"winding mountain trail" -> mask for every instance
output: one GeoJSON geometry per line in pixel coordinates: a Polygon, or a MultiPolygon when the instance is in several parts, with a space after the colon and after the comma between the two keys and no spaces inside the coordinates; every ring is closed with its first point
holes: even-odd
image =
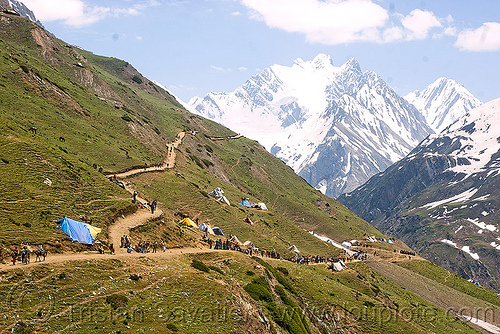
{"type": "Polygon", "coordinates": [[[123,179],[133,175],[144,173],[146,172],[161,171],[175,167],[175,162],[176,154],[175,150],[181,143],[185,135],[185,131],[182,131],[177,134],[175,141],[170,144],[166,145],[167,147],[167,156],[164,162],[161,166],[157,167],[143,167],[130,170],[122,173],[116,174],[110,174],[115,176],[119,179],[123,179]]]}
{"type": "Polygon", "coordinates": [[[234,139],[238,139],[244,137],[240,134],[236,134],[238,135],[223,137],[209,137],[210,140],[214,140],[215,141],[219,140],[234,139]]]}
{"type": "MultiPolygon", "coordinates": [[[[145,256],[145,254],[137,253],[127,253],[125,249],[119,247],[121,240],[121,236],[129,234],[129,229],[133,227],[145,224],[149,220],[161,216],[164,212],[159,208],[152,214],[150,209],[144,209],[140,208],[136,213],[118,218],[114,224],[109,227],[108,236],[109,240],[113,243],[115,250],[115,254],[100,254],[92,252],[75,253],[49,254],[44,262],[35,262],[35,256],[33,255],[30,263],[26,265],[22,264],[18,264],[14,266],[8,261],[10,254],[5,255],[6,264],[0,264],[0,270],[12,268],[20,268],[31,267],[40,264],[59,263],[71,261],[118,258],[123,259],[127,258],[145,256]]],[[[159,167],[142,168],[130,170],[126,172],[114,175],[118,179],[125,179],[131,176],[143,173],[161,171],[175,167],[176,154],[175,150],[182,142],[186,132],[182,131],[176,136],[176,140],[167,146],[168,154],[163,165],[159,167]]],[[[194,248],[183,248],[181,249],[170,249],[165,252],[147,253],[147,256],[160,258],[169,257],[181,254],[211,252],[216,251],[212,249],[194,248]]],[[[133,195],[134,189],[130,186],[125,186],[125,189],[133,195]]],[[[136,200],[142,203],[148,202],[137,195],[136,200]]]]}

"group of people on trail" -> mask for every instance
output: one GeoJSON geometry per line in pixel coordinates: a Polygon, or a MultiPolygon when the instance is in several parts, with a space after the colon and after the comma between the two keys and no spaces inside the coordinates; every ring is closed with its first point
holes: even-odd
{"type": "Polygon", "coordinates": [[[162,163],[158,162],[154,162],[156,163],[153,163],[148,166],[148,165],[146,162],[144,165],[144,170],[147,170],[148,167],[154,167],[158,168],[162,166],[162,163]]]}
{"type": "Polygon", "coordinates": [[[416,256],[416,253],[412,251],[404,250],[400,250],[400,253],[403,254],[414,256],[416,256]]]}
{"type": "MultiPolygon", "coordinates": [[[[30,262],[31,254],[35,254],[36,256],[35,262],[41,261],[45,261],[47,253],[43,248],[42,244],[38,245],[37,250],[32,250],[30,244],[26,245],[22,245],[19,250],[16,246],[11,251],[10,256],[12,260],[12,265],[16,265],[16,262],[21,261],[21,263],[26,265],[30,262]]],[[[6,255],[4,254],[3,249],[0,248],[0,261],[2,264],[6,264],[5,257],[6,255]]]]}
{"type": "MultiPolygon", "coordinates": [[[[134,247],[131,241],[130,237],[124,236],[125,241],[122,247],[127,249],[127,253],[137,252],[138,253],[156,253],[160,245],[157,240],[152,241],[151,243],[149,239],[145,241],[142,241],[138,242],[134,247]]],[[[166,250],[166,241],[163,241],[161,245],[162,251],[165,252],[166,250]]]]}
{"type": "Polygon", "coordinates": [[[333,263],[340,261],[346,262],[351,261],[357,259],[364,259],[364,255],[367,253],[356,253],[352,256],[347,255],[341,256],[334,256],[330,257],[322,256],[295,256],[288,259],[288,260],[294,263],[308,265],[308,264],[333,263]]]}
{"type": "Polygon", "coordinates": [[[255,253],[255,248],[251,246],[247,247],[243,246],[243,247],[239,244],[231,240],[231,238],[225,241],[221,239],[213,240],[205,235],[203,235],[202,240],[204,243],[208,244],[209,248],[212,249],[225,250],[238,251],[251,256],[255,253]]]}

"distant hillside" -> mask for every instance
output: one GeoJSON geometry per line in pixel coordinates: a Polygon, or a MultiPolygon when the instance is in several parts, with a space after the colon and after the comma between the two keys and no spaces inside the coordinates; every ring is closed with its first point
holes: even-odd
{"type": "Polygon", "coordinates": [[[339,200],[365,219],[385,232],[399,237],[428,258],[463,277],[473,279],[491,287],[498,288],[500,280],[499,270],[500,266],[499,246],[500,242],[500,217],[498,213],[500,208],[500,131],[497,125],[500,108],[500,98],[472,110],[438,135],[429,136],[405,158],[382,173],[373,177],[365,184],[351,193],[342,196],[339,200]]]}

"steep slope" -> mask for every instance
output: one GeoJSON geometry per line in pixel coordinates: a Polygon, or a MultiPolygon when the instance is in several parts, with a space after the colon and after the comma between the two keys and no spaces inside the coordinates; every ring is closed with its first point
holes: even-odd
{"type": "Polygon", "coordinates": [[[339,198],[342,203],[383,231],[398,236],[428,258],[464,277],[473,279],[491,287],[499,287],[500,257],[498,253],[500,237],[499,229],[500,217],[498,213],[500,202],[500,130],[497,125],[500,112],[500,98],[474,109],[437,135],[431,135],[426,139],[405,158],[389,168],[385,172],[375,176],[360,188],[339,198]],[[449,256],[443,254],[455,254],[449,256]]]}
{"type": "Polygon", "coordinates": [[[462,85],[454,80],[441,77],[423,90],[411,92],[404,97],[408,102],[412,104],[422,113],[430,127],[437,133],[441,131],[471,110],[481,105],[481,102],[475,97],[462,85]]]}
{"type": "MultiPolygon", "coordinates": [[[[232,136],[233,132],[217,124],[186,112],[172,96],[141,75],[129,64],[121,60],[97,56],[53,38],[41,28],[16,15],[1,14],[0,49],[0,65],[3,75],[0,81],[1,118],[0,172],[2,176],[0,206],[2,227],[0,234],[7,245],[27,241],[33,243],[48,239],[59,245],[64,236],[54,231],[52,221],[64,215],[75,217],[84,215],[99,226],[105,227],[122,212],[136,208],[128,199],[130,195],[107,180],[94,166],[103,168],[103,173],[113,173],[124,169],[163,161],[168,154],[166,145],[183,129],[189,129],[176,170],[185,176],[179,179],[173,171],[158,179],[147,177],[141,191],[147,199],[156,198],[166,205],[169,215],[183,209],[202,219],[217,221],[228,233],[237,232],[243,238],[259,240],[267,247],[285,251],[293,242],[302,248],[336,254],[337,250],[313,237],[303,229],[312,229],[340,240],[360,238],[366,233],[382,235],[341,205],[316,191],[257,143],[244,138],[222,141],[210,138],[232,136]],[[266,202],[271,212],[260,212],[231,206],[223,209],[206,196],[211,185],[224,187],[231,202],[238,202],[243,197],[266,202]],[[250,228],[242,221],[247,216],[253,216],[259,228],[250,228]],[[179,193],[163,191],[159,184],[178,189],[179,193]]],[[[142,185],[143,178],[138,177],[136,181],[142,185]]]]}
{"type": "MultiPolygon", "coordinates": [[[[34,263],[27,265],[0,265],[0,327],[7,332],[37,332],[116,333],[138,331],[189,333],[332,333],[426,333],[430,332],[477,333],[470,325],[455,318],[417,294],[372,270],[362,262],[347,263],[350,268],[335,274],[323,264],[303,265],[277,259],[251,257],[239,252],[212,250],[200,242],[201,231],[178,226],[176,212],[189,213],[192,218],[217,224],[228,234],[251,240],[259,247],[276,250],[285,257],[294,255],[286,249],[293,243],[306,255],[345,256],[342,251],[313,237],[302,228],[311,229],[340,241],[358,238],[369,255],[401,262],[413,261],[396,251],[407,247],[396,239],[394,245],[362,241],[367,236],[386,237],[339,203],[315,190],[256,142],[239,136],[227,128],[187,112],[166,92],[143,77],[129,64],[120,60],[97,56],[53,38],[39,27],[18,16],[0,13],[0,228],[0,238],[4,252],[21,242],[41,243],[53,253],[65,248],[77,249],[55,226],[53,220],[64,215],[76,218],[83,214],[97,226],[107,228],[116,216],[138,217],[131,214],[134,210],[145,210],[130,202],[131,196],[100,173],[93,165],[111,173],[164,160],[171,153],[165,148],[181,131],[186,134],[177,150],[175,168],[138,174],[126,180],[146,199],[157,199],[164,215],[134,228],[131,232],[135,241],[148,239],[168,242],[169,247],[183,247],[175,241],[191,242],[190,254],[183,254],[184,248],[155,253],[98,254],[92,246],[80,246],[80,253],[64,252],[67,261],[34,263]],[[235,204],[243,197],[268,203],[269,211],[241,207],[235,204]],[[220,204],[206,194],[216,186],[223,187],[232,205],[220,204]],[[423,309],[433,314],[432,318],[408,317],[406,312],[420,315],[423,309]],[[246,217],[252,218],[254,225],[243,222],[246,217]]],[[[495,294],[455,278],[451,289],[435,283],[433,289],[445,290],[455,310],[466,304],[499,312],[495,294]]],[[[422,278],[414,272],[412,281],[420,282],[422,278]]],[[[100,242],[107,243],[105,230],[100,237],[100,242]]]]}
{"type": "Polygon", "coordinates": [[[403,157],[431,132],[419,112],[405,100],[399,96],[376,74],[370,71],[362,72],[358,63],[353,58],[339,67],[334,66],[329,56],[321,54],[311,61],[296,60],[291,67],[274,65],[249,79],[245,84],[231,93],[211,93],[203,98],[195,97],[186,105],[191,111],[221,123],[249,137],[259,140],[270,152],[284,161],[309,183],[329,196],[334,197],[354,189],[376,173],[380,172],[403,157]]]}

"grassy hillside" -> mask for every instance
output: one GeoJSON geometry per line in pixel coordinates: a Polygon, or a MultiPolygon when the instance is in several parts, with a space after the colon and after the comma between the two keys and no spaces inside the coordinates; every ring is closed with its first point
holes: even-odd
{"type": "Polygon", "coordinates": [[[235,135],[231,130],[186,112],[169,94],[138,73],[130,64],[117,59],[98,56],[54,39],[41,29],[20,17],[3,15],[0,48],[0,65],[3,75],[0,81],[2,141],[0,149],[0,171],[3,181],[0,208],[4,214],[0,218],[6,227],[0,231],[0,236],[5,244],[48,241],[57,244],[64,236],[55,231],[52,221],[65,215],[76,218],[82,214],[101,227],[106,227],[115,216],[134,209],[129,201],[129,195],[119,187],[114,187],[93,166],[102,167],[105,174],[136,166],[162,161],[167,154],[165,144],[173,140],[182,128],[190,131],[180,148],[177,170],[183,177],[174,177],[174,171],[153,177],[137,177],[134,182],[145,198],[156,198],[168,212],[186,211],[246,240],[283,251],[292,244],[311,253],[338,254],[336,250],[311,236],[302,229],[312,229],[340,240],[360,238],[367,234],[381,234],[338,203],[324,196],[312,188],[279,160],[274,158],[257,143],[244,138],[214,141],[209,138],[235,135]],[[262,212],[237,206],[223,207],[205,195],[218,185],[223,188],[233,205],[245,197],[268,204],[270,212],[262,212]],[[241,221],[248,216],[256,223],[252,228],[241,221]],[[46,178],[52,181],[52,186],[44,183],[46,178]],[[29,130],[37,127],[36,133],[29,130]]]}
{"type": "Polygon", "coordinates": [[[56,265],[40,265],[28,270],[1,272],[0,291],[6,298],[0,300],[0,327],[20,333],[58,331],[70,331],[76,333],[116,333],[139,332],[168,333],[331,333],[480,333],[469,325],[444,312],[428,302],[375,272],[362,263],[352,264],[351,269],[338,273],[332,273],[320,265],[304,266],[281,261],[256,259],[232,251],[199,255],[172,256],[167,259],[152,257],[132,257],[126,260],[110,259],[74,262],[56,265]]]}
{"type": "MultiPolygon", "coordinates": [[[[54,220],[66,216],[77,219],[82,215],[104,230],[99,239],[106,243],[107,229],[117,217],[137,211],[129,193],[108,180],[106,174],[165,160],[168,154],[166,146],[183,129],[187,133],[178,149],[175,168],[160,172],[138,174],[128,179],[143,199],[157,199],[165,215],[132,230],[133,239],[166,239],[171,247],[199,246],[200,231],[178,228],[176,212],[188,213],[194,219],[221,227],[226,234],[236,234],[242,241],[251,240],[258,248],[275,249],[284,256],[293,255],[286,249],[294,243],[304,255],[341,255],[342,251],[311,236],[306,230],[313,230],[339,241],[363,238],[368,235],[385,236],[337,202],[316,191],[282,162],[271,155],[257,142],[244,138],[216,139],[236,135],[231,130],[187,112],[167,93],[142,76],[129,64],[121,60],[97,56],[52,38],[43,30],[20,17],[0,13],[0,244],[5,250],[21,242],[42,243],[52,251],[91,249],[72,244],[64,234],[56,230],[54,220]],[[268,204],[268,212],[245,208],[237,204],[243,197],[268,204]],[[206,194],[217,187],[223,188],[231,205],[219,204],[206,194]],[[242,220],[248,217],[255,223],[251,226],[242,220]]],[[[235,252],[218,252],[208,254],[176,255],[128,254],[114,258],[108,255],[102,258],[23,267],[4,266],[0,276],[0,309],[0,329],[22,333],[40,332],[115,333],[135,332],[224,333],[419,333],[434,332],[475,333],[474,329],[360,262],[350,263],[350,269],[335,274],[322,265],[303,266],[284,261],[254,258],[235,252]],[[416,315],[424,309],[435,314],[434,318],[404,315],[402,309],[416,315]]],[[[390,259],[403,244],[397,241],[395,246],[384,243],[371,245],[369,253],[382,252],[390,259]]],[[[469,292],[476,298],[497,305],[491,294],[481,294],[474,288],[469,292]]],[[[410,270],[432,274],[436,269],[416,266],[410,270]]]]}

